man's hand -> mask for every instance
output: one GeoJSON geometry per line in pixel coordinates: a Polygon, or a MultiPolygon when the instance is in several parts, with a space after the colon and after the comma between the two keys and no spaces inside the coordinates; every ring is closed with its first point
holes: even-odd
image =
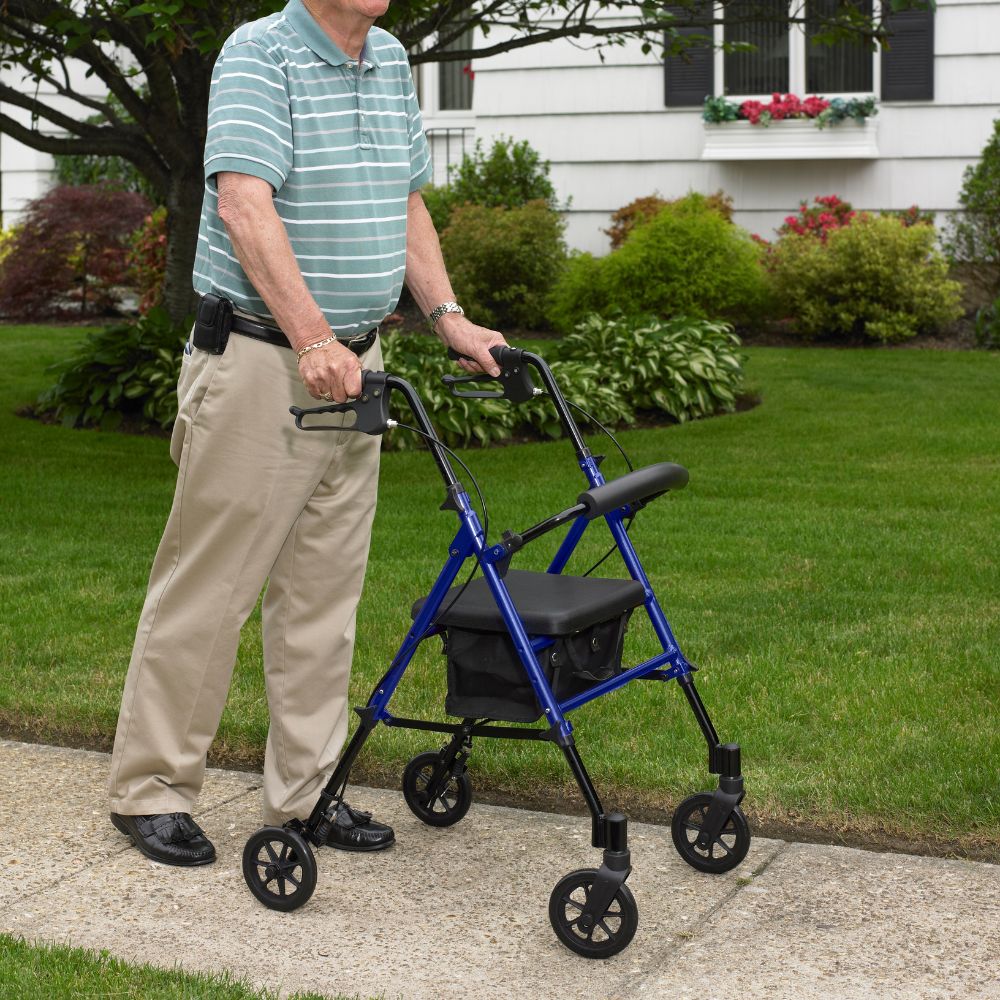
{"type": "Polygon", "coordinates": [[[490,348],[498,346],[507,346],[504,336],[499,332],[476,325],[463,316],[456,314],[445,314],[438,322],[436,328],[437,334],[446,346],[475,360],[471,362],[463,359],[456,362],[466,371],[472,373],[484,372],[497,377],[500,373],[499,367],[489,352],[490,348]]]}
{"type": "Polygon", "coordinates": [[[317,348],[304,354],[298,364],[299,373],[306,388],[314,398],[341,403],[361,395],[361,364],[359,358],[349,349],[338,343],[332,343],[323,347],[317,348]]]}

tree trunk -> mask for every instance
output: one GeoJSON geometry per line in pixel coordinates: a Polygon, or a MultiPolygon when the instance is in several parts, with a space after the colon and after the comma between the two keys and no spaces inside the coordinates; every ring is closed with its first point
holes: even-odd
{"type": "Polygon", "coordinates": [[[197,247],[197,239],[204,186],[203,168],[199,158],[193,165],[172,168],[167,199],[167,253],[164,289],[164,305],[172,321],[178,325],[184,324],[194,312],[196,298],[192,286],[192,277],[197,247]]]}

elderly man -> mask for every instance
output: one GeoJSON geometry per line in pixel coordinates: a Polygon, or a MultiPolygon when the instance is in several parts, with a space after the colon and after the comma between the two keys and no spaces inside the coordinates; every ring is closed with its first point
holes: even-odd
{"type": "MultiPolygon", "coordinates": [[[[366,564],[377,489],[379,439],[360,434],[305,434],[294,430],[287,407],[358,395],[362,369],[380,369],[379,322],[395,307],[404,279],[443,342],[476,361],[465,368],[499,373],[488,348],[503,343],[502,335],[470,324],[454,300],[435,232],[419,192],[432,172],[405,50],[391,35],[373,26],[389,0],[291,0],[281,13],[244,25],[227,40],[215,67],[210,98],[205,190],[194,285],[204,297],[178,385],[179,411],[170,446],[179,475],[173,505],[153,566],[124,691],[111,768],[111,821],[149,858],[176,866],[212,862],[215,848],[189,815],[202,785],[206,756],[223,710],[242,627],[267,580],[263,603],[264,669],[270,717],[263,777],[264,821],[274,825],[309,813],[343,746],[348,726],[347,696],[358,603],[366,564]],[[234,312],[230,337],[223,319],[230,302],[234,312]]],[[[343,804],[330,834],[329,845],[350,850],[377,850],[393,843],[393,830],[343,804]]]]}

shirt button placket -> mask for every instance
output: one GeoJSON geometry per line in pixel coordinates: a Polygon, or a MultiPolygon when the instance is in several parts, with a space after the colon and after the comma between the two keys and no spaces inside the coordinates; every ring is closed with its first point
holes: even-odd
{"type": "Polygon", "coordinates": [[[361,90],[361,83],[363,76],[363,64],[349,63],[349,67],[355,72],[355,89],[357,130],[359,146],[362,149],[371,149],[371,143],[366,116],[362,109],[361,90]]]}

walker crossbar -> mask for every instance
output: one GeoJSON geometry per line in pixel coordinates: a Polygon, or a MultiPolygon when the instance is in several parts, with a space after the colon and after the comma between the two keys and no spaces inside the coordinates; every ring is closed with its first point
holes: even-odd
{"type": "MultiPolygon", "coordinates": [[[[694,667],[683,655],[624,524],[657,495],[686,485],[687,470],[664,462],[606,482],[546,362],[531,352],[501,346],[491,351],[500,368],[499,391],[462,391],[463,383],[494,381],[485,375],[446,378],[454,394],[469,397],[502,397],[517,405],[539,394],[531,378],[537,375],[554,406],[589,486],[571,506],[519,532],[505,531],[499,542],[491,543],[413,386],[392,374],[362,372],[362,395],[348,403],[292,410],[298,427],[379,434],[397,425],[389,416],[390,396],[402,395],[426,441],[446,487],[443,509],[454,512],[459,523],[443,566],[428,594],[413,608],[413,623],[365,706],[357,709],[359,724],[307,820],[264,829],[248,841],[247,851],[271,837],[307,865],[312,862],[311,846],[324,846],[357,755],[377,725],[446,734],[450,738],[440,750],[417,755],[403,774],[403,794],[413,813],[430,825],[447,826],[462,819],[472,800],[466,764],[475,737],[555,742],[561,748],[592,817],[592,844],[605,851],[600,869],[573,872],[558,883],[550,899],[550,919],[557,935],[570,949],[588,957],[606,957],[626,947],[634,933],[637,910],[625,881],[631,869],[626,820],[620,813],[606,813],[576,748],[569,713],[638,679],[678,680],[709,748],[709,771],[720,775],[718,790],[685,799],[673,817],[673,840],[684,861],[703,871],[728,871],[742,860],[749,845],[749,830],[739,806],[743,793],[739,746],[721,743],[693,682],[694,667]],[[466,715],[459,724],[393,716],[388,706],[420,643],[438,634],[449,644],[464,629],[479,644],[479,634],[504,636],[527,680],[544,728],[528,728],[448,708],[452,715],[466,715]],[[604,519],[632,583],[562,575],[590,523],[604,519]],[[556,696],[557,661],[569,647],[563,642],[580,635],[598,651],[609,636],[619,636],[606,675],[581,672],[575,688],[556,696]],[[628,669],[621,666],[622,635],[629,615],[640,606],[646,611],[662,651],[628,669]],[[519,550],[563,525],[568,529],[543,575],[508,570],[519,550]],[[523,594],[550,595],[552,614],[516,606],[511,587],[523,594]],[[351,411],[357,415],[351,427],[304,423],[306,418],[351,411]],[[475,559],[483,579],[451,590],[469,558],[475,559]]],[[[279,892],[246,872],[267,864],[244,855],[244,873],[255,896],[273,909],[291,909],[305,902],[313,888],[290,897],[282,880],[279,892]]],[[[501,721],[520,718],[500,712],[501,721]]],[[[449,651],[449,692],[453,666],[449,651]]]]}

